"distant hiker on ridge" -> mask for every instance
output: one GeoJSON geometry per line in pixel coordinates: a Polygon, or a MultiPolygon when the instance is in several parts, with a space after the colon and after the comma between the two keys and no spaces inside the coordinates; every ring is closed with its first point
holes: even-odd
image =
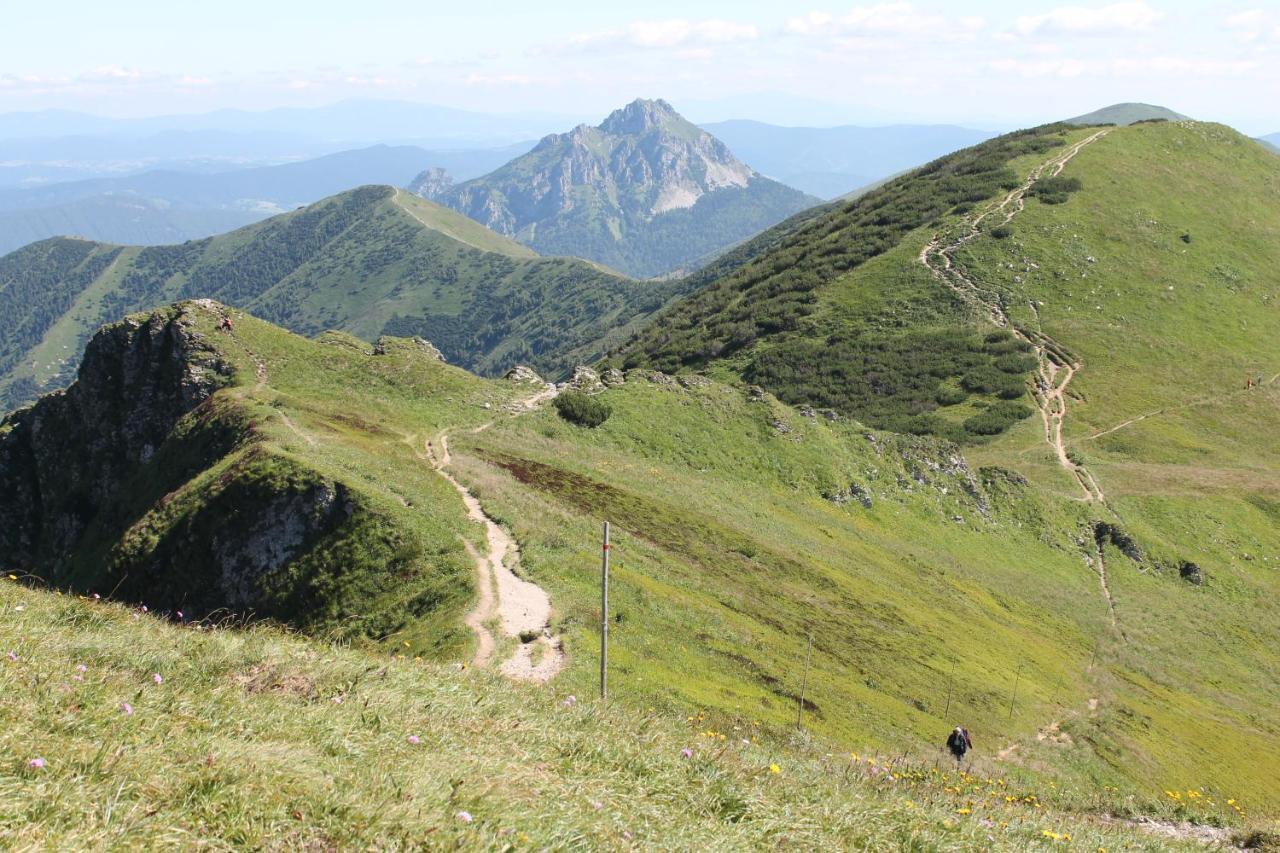
{"type": "Polygon", "coordinates": [[[229,315],[224,317],[220,327],[222,331],[229,332],[233,332],[233,326],[232,321],[229,315]]]}
{"type": "Polygon", "coordinates": [[[956,760],[958,765],[962,761],[968,750],[972,749],[972,742],[967,729],[957,726],[950,734],[946,742],[946,746],[956,760]]]}

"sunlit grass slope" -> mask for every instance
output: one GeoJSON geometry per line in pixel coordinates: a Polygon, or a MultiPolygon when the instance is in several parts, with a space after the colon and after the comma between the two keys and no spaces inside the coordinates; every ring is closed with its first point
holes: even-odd
{"type": "Polygon", "coordinates": [[[7,849],[690,849],[1081,849],[1140,850],[1197,849],[1120,824],[1108,825],[1058,808],[1059,793],[1000,778],[959,777],[837,754],[801,742],[779,744],[749,725],[718,731],[714,722],[619,703],[606,708],[584,699],[569,702],[567,685],[545,690],[513,688],[492,675],[405,659],[389,660],[264,629],[228,630],[176,625],[122,606],[33,590],[3,579],[0,595],[0,843],[7,849]]]}

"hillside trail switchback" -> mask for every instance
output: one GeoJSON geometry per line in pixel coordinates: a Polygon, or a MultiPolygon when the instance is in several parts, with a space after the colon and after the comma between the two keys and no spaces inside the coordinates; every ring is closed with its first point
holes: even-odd
{"type": "MultiPolygon", "coordinates": [[[[999,225],[1006,225],[1025,209],[1027,192],[1043,177],[1058,177],[1068,164],[1081,150],[1105,136],[1110,129],[1103,129],[1074,144],[1033,169],[1023,183],[1002,198],[969,216],[963,233],[948,243],[938,234],[921,250],[919,261],[940,281],[967,303],[982,312],[993,324],[1006,329],[1033,348],[1037,362],[1033,395],[1042,421],[1044,437],[1059,464],[1079,486],[1086,502],[1107,506],[1105,494],[1092,473],[1068,454],[1063,429],[1068,410],[1067,388],[1084,366],[1083,361],[1044,333],[1023,328],[1013,323],[1005,310],[1002,293],[980,286],[954,259],[955,253],[983,233],[982,224],[987,218],[1004,216],[999,225]]],[[[1128,643],[1128,637],[1120,623],[1109,584],[1102,548],[1099,544],[1095,552],[1087,555],[1087,561],[1098,578],[1112,628],[1123,642],[1128,643]]],[[[1071,737],[1060,731],[1064,719],[1054,719],[1038,729],[1035,740],[1069,744],[1071,737]]],[[[1019,748],[1016,742],[998,752],[997,760],[1007,760],[1019,748]]],[[[1095,713],[1101,701],[1095,696],[1088,701],[1088,715],[1095,713]]],[[[1040,315],[1033,302],[1033,313],[1040,315]]]]}
{"type": "MultiPolygon", "coordinates": [[[[516,641],[515,651],[498,667],[504,675],[514,680],[545,683],[557,675],[564,665],[563,640],[550,631],[551,603],[547,591],[515,573],[514,567],[519,564],[520,550],[513,537],[487,514],[474,494],[447,470],[452,460],[448,444],[448,429],[439,434],[438,449],[429,440],[420,456],[460,494],[470,519],[485,526],[487,553],[481,554],[471,543],[464,540],[464,544],[476,567],[478,595],[477,605],[464,621],[477,635],[477,650],[472,662],[475,667],[488,666],[495,652],[496,642],[489,625],[495,618],[504,636],[516,641]]],[[[510,405],[510,410],[516,415],[530,412],[557,394],[553,385],[510,405]]],[[[472,430],[478,433],[489,427],[491,422],[472,430]]]]}
{"type": "Polygon", "coordinates": [[[1034,396],[1043,424],[1045,437],[1060,465],[1079,485],[1086,501],[1106,504],[1105,495],[1091,472],[1069,457],[1063,435],[1063,426],[1067,413],[1067,388],[1084,364],[1078,357],[1067,356],[1067,350],[1046,335],[1021,328],[1010,320],[999,292],[981,287],[954,260],[954,253],[984,233],[981,224],[990,217],[1004,215],[1000,225],[1008,224],[1025,209],[1025,194],[1043,177],[1057,177],[1071,160],[1085,147],[1109,133],[1105,128],[1071,146],[1031,171],[1026,181],[999,200],[969,217],[965,233],[945,245],[941,235],[937,235],[920,251],[919,260],[940,281],[956,293],[965,302],[979,309],[997,326],[1008,329],[1019,339],[1032,346],[1038,362],[1034,396]]]}

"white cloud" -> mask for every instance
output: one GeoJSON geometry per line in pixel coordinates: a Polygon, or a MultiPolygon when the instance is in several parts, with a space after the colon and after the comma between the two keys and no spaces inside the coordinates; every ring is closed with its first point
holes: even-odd
{"type": "Polygon", "coordinates": [[[532,85],[538,81],[527,75],[511,73],[490,74],[486,73],[472,73],[465,78],[465,82],[469,85],[478,86],[521,87],[532,85]]]}
{"type": "Polygon", "coordinates": [[[1259,9],[1253,9],[1229,15],[1223,22],[1224,26],[1233,33],[1238,41],[1248,44],[1263,41],[1269,39],[1280,43],[1280,17],[1259,9]]]}
{"type": "Polygon", "coordinates": [[[144,75],[140,70],[114,65],[107,65],[96,68],[81,75],[83,80],[136,81],[142,79],[144,75]]]}
{"type": "Polygon", "coordinates": [[[1167,56],[1155,56],[1145,58],[1090,61],[1075,59],[999,59],[988,62],[986,67],[998,74],[1032,79],[1039,78],[1071,79],[1085,77],[1134,78],[1169,77],[1241,77],[1256,72],[1260,66],[1257,62],[1246,60],[1221,61],[1217,60],[1198,60],[1167,56]]]}
{"type": "Polygon", "coordinates": [[[625,29],[595,32],[578,33],[569,37],[559,49],[574,51],[621,47],[648,49],[694,48],[748,42],[759,38],[759,29],[753,24],[719,19],[692,20],[686,19],[667,19],[663,20],[642,20],[631,22],[625,29]]]}
{"type": "Polygon", "coordinates": [[[1165,16],[1161,12],[1140,0],[1098,7],[1068,6],[1056,8],[1042,14],[1018,17],[1015,24],[1016,31],[1023,35],[1056,34],[1079,35],[1102,35],[1135,33],[1148,31],[1165,16]]]}
{"type": "Polygon", "coordinates": [[[973,33],[985,27],[985,21],[981,17],[972,16],[950,19],[944,15],[922,10],[910,3],[901,2],[855,7],[845,14],[839,16],[817,11],[789,19],[784,26],[785,33],[802,36],[910,35],[933,32],[938,34],[973,33]]]}

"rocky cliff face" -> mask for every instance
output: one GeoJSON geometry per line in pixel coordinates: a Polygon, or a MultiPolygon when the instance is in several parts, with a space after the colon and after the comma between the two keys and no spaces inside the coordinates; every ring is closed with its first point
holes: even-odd
{"type": "Polygon", "coordinates": [[[641,277],[665,273],[762,230],[814,202],[802,193],[768,180],[737,159],[723,143],[684,119],[665,101],[638,100],[613,113],[597,127],[582,125],[568,132],[546,137],[530,152],[489,175],[456,186],[435,171],[423,173],[413,184],[414,192],[465,213],[472,218],[543,253],[580,255],[641,277]]]}
{"type": "Polygon", "coordinates": [[[275,618],[302,627],[379,635],[408,618],[410,605],[393,595],[413,573],[418,545],[348,484],[317,472],[302,458],[278,451],[257,431],[263,409],[250,395],[215,393],[235,381],[236,369],[224,352],[238,353],[244,320],[238,322],[235,338],[215,330],[227,309],[207,300],[197,300],[107,326],[89,342],[76,383],[0,421],[0,570],[35,574],[56,586],[106,594],[197,617],[221,609],[275,618]],[[397,602],[380,609],[368,603],[383,600],[397,602]]]}
{"type": "Polygon", "coordinates": [[[177,421],[230,381],[231,369],[195,328],[189,311],[202,310],[193,303],[186,307],[126,320],[103,329],[89,342],[76,384],[6,418],[0,428],[0,547],[17,565],[56,564],[75,549],[88,528],[119,500],[121,486],[136,467],[148,461],[167,438],[177,421]]]}

